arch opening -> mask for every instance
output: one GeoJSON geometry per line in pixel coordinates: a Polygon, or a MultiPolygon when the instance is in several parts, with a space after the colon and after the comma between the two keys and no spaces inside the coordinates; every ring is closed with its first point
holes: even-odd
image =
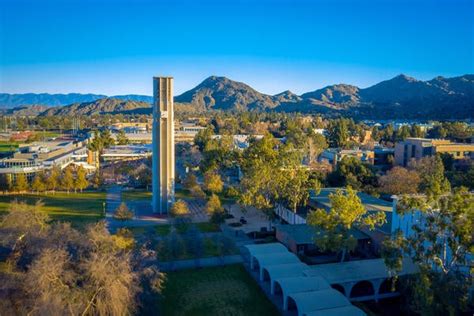
{"type": "Polygon", "coordinates": [[[359,282],[354,285],[351,291],[350,296],[351,298],[369,296],[374,295],[374,289],[372,283],[368,281],[364,280],[359,282]]]}

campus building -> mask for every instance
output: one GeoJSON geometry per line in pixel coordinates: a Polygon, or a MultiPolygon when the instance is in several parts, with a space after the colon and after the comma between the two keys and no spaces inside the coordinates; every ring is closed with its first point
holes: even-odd
{"type": "Polygon", "coordinates": [[[98,159],[97,154],[92,152],[87,149],[85,141],[61,140],[38,142],[22,146],[10,157],[6,158],[0,160],[0,174],[5,175],[9,181],[13,181],[18,174],[24,174],[28,179],[32,179],[36,173],[48,170],[55,166],[59,166],[62,169],[72,164],[83,166],[87,171],[92,172],[98,167],[98,159]]]}
{"type": "Polygon", "coordinates": [[[436,155],[436,154],[445,153],[451,154],[454,159],[458,161],[466,159],[474,159],[474,144],[454,143],[449,140],[439,139],[415,138],[408,138],[404,141],[398,142],[395,147],[395,164],[401,166],[407,166],[412,159],[418,160],[424,157],[428,157],[436,155]]]}
{"type": "Polygon", "coordinates": [[[321,153],[319,157],[319,162],[332,164],[330,165],[335,166],[345,157],[354,157],[362,162],[367,163],[373,165],[375,160],[374,151],[370,150],[353,149],[345,150],[347,149],[332,148],[328,148],[321,153]]]}
{"type": "MultiPolygon", "coordinates": [[[[308,228],[305,228],[307,214],[310,210],[317,209],[322,209],[329,211],[331,207],[330,195],[339,190],[346,191],[342,188],[322,188],[318,194],[311,192],[308,207],[298,210],[296,213],[280,205],[275,208],[275,213],[282,221],[291,225],[297,225],[293,228],[277,227],[277,238],[281,242],[288,246],[292,250],[298,250],[294,253],[304,252],[311,249],[307,242],[311,236],[308,228]],[[279,235],[278,230],[282,231],[279,235]]],[[[392,220],[394,208],[393,203],[374,197],[362,192],[358,192],[357,194],[368,213],[381,212],[385,213],[386,220],[385,224],[372,230],[361,228],[354,228],[353,236],[358,240],[361,247],[369,252],[367,244],[367,236],[371,240],[370,251],[378,252],[384,239],[392,234],[392,220]]]]}

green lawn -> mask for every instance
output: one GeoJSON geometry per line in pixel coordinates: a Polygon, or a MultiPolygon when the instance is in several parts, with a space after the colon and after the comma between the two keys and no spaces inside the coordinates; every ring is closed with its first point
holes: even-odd
{"type": "MultiPolygon", "coordinates": [[[[207,222],[202,222],[198,223],[192,223],[198,228],[200,232],[204,233],[213,232],[217,232],[221,231],[219,225],[213,223],[207,222]]],[[[166,225],[157,225],[155,229],[156,229],[157,234],[161,236],[165,236],[169,234],[172,225],[168,224],[166,225]]],[[[178,233],[185,233],[186,229],[188,229],[184,226],[178,225],[177,229],[178,233]]]]}
{"type": "MultiPolygon", "coordinates": [[[[131,201],[134,200],[147,200],[147,199],[151,200],[152,196],[152,192],[143,190],[132,190],[128,191],[123,191],[122,194],[122,199],[131,201]]],[[[188,190],[184,190],[180,189],[175,191],[175,197],[176,199],[187,198],[192,198],[188,190]]]]}
{"type": "MultiPolygon", "coordinates": [[[[218,257],[223,255],[222,249],[220,249],[213,238],[206,237],[202,239],[203,245],[202,254],[198,257],[201,258],[218,257]]],[[[170,258],[162,251],[166,249],[158,248],[158,253],[157,257],[159,261],[165,262],[170,261],[185,260],[196,259],[196,256],[188,251],[186,251],[178,257],[170,258]]],[[[226,249],[225,255],[235,255],[239,254],[239,249],[232,243],[231,248],[226,249]]]]}
{"type": "Polygon", "coordinates": [[[15,151],[18,147],[18,143],[16,142],[7,142],[1,141],[0,144],[0,152],[6,152],[15,151]]]}
{"type": "Polygon", "coordinates": [[[24,201],[29,204],[33,204],[40,199],[44,202],[44,210],[50,215],[53,220],[67,221],[71,222],[73,226],[79,228],[103,218],[102,213],[103,207],[103,203],[105,200],[105,192],[95,192],[73,193],[68,194],[61,192],[50,194],[47,195],[43,194],[38,195],[34,194],[12,195],[0,195],[0,212],[2,213],[6,211],[10,202],[15,199],[19,201],[24,201]]]}
{"type": "Polygon", "coordinates": [[[278,315],[279,312],[260,289],[256,283],[241,265],[233,265],[231,266],[207,268],[195,270],[190,270],[168,273],[164,289],[162,298],[159,305],[161,314],[166,315],[203,315],[207,316],[218,315],[256,315],[260,316],[267,315],[278,315]]]}
{"type": "MultiPolygon", "coordinates": [[[[163,225],[157,225],[145,227],[140,226],[136,227],[127,227],[127,229],[131,230],[135,235],[142,234],[151,229],[153,229],[156,234],[160,236],[164,236],[168,235],[171,229],[172,225],[170,224],[165,224],[163,225]]],[[[200,232],[204,233],[213,232],[219,232],[220,230],[219,225],[208,222],[202,222],[200,223],[193,223],[188,225],[196,225],[200,232]]],[[[177,229],[178,233],[184,233],[187,227],[178,225],[177,229]]]]}
{"type": "Polygon", "coordinates": [[[147,200],[147,199],[151,200],[152,196],[152,192],[143,190],[134,190],[132,191],[122,191],[122,198],[124,201],[143,200],[147,200]]]}

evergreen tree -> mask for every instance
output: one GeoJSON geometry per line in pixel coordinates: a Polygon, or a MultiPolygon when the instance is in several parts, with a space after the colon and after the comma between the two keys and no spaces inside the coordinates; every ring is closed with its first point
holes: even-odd
{"type": "Polygon", "coordinates": [[[123,201],[116,210],[114,214],[114,218],[120,220],[120,221],[124,221],[132,219],[134,214],[132,213],[134,212],[130,211],[126,204],[123,201]]]}
{"type": "Polygon", "coordinates": [[[347,146],[349,138],[349,133],[348,124],[345,119],[338,119],[330,122],[327,130],[328,132],[328,140],[330,147],[337,148],[344,148],[347,146]]]}
{"type": "Polygon", "coordinates": [[[130,142],[125,133],[123,130],[121,130],[117,133],[116,137],[116,141],[118,145],[126,145],[130,142]]]}

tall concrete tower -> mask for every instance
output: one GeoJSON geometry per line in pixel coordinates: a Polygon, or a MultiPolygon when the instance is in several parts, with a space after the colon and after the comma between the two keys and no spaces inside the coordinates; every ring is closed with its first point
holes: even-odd
{"type": "Polygon", "coordinates": [[[174,144],[174,116],[173,93],[173,77],[153,77],[153,84],[154,97],[153,106],[153,127],[152,144],[153,148],[152,165],[152,183],[153,191],[152,202],[153,212],[162,214],[167,213],[171,203],[174,202],[175,155],[174,144]]]}

